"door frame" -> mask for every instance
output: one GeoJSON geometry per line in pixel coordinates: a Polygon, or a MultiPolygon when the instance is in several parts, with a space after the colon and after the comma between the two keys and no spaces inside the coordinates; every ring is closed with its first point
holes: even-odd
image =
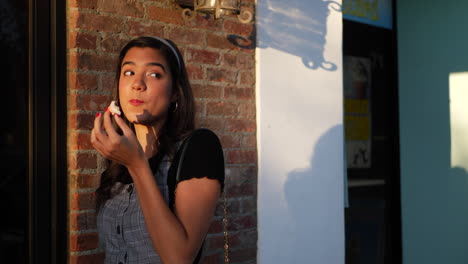
{"type": "Polygon", "coordinates": [[[29,99],[28,112],[29,132],[28,191],[29,195],[28,250],[29,263],[65,263],[68,254],[67,239],[67,176],[66,141],[66,2],[54,0],[29,0],[29,31],[28,46],[29,70],[28,95],[29,99]]]}

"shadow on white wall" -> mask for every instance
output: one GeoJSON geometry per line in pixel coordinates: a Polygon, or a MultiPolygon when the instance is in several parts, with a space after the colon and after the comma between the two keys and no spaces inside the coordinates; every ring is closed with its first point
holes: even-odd
{"type": "Polygon", "coordinates": [[[336,210],[326,210],[327,205],[339,202],[342,197],[330,196],[329,192],[335,189],[336,182],[342,180],[335,177],[341,177],[343,160],[340,156],[335,154],[337,149],[343,148],[342,141],[336,140],[343,137],[343,126],[340,124],[332,127],[323,134],[318,140],[312,152],[310,167],[302,169],[297,169],[289,173],[284,186],[284,192],[288,207],[289,214],[292,222],[290,226],[291,230],[292,244],[288,245],[298,252],[308,252],[314,254],[297,254],[293,256],[290,263],[318,263],[335,255],[343,249],[337,248],[335,237],[340,237],[342,232],[341,228],[336,226],[336,219],[342,217],[342,214],[337,214],[336,210]],[[323,249],[320,253],[315,249],[319,245],[323,249]],[[328,236],[319,236],[325,232],[328,236]],[[316,184],[320,184],[318,189],[316,184]]]}
{"type": "Polygon", "coordinates": [[[312,0],[305,1],[301,0],[268,0],[264,1],[258,1],[257,12],[258,39],[257,48],[272,48],[300,57],[307,68],[313,69],[317,69],[321,68],[330,71],[335,71],[337,67],[336,63],[327,60],[324,56],[324,50],[326,42],[327,28],[327,19],[331,11],[341,12],[341,4],[334,1],[312,0]]]}

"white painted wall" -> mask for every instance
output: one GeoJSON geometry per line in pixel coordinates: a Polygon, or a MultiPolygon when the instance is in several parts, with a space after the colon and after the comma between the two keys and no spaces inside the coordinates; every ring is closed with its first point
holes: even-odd
{"type": "Polygon", "coordinates": [[[330,4],[322,0],[257,0],[257,100],[258,144],[259,161],[258,196],[258,263],[268,264],[281,263],[304,263],[337,264],[344,263],[344,231],[343,182],[344,164],[343,160],[342,57],[342,13],[336,10],[340,4],[330,4]]]}

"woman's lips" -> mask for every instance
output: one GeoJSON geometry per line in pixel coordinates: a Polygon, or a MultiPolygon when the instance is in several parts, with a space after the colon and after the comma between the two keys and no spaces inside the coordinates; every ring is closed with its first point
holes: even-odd
{"type": "Polygon", "coordinates": [[[135,105],[133,106],[137,106],[143,104],[144,102],[140,100],[136,99],[133,99],[129,100],[130,104],[135,105]]]}

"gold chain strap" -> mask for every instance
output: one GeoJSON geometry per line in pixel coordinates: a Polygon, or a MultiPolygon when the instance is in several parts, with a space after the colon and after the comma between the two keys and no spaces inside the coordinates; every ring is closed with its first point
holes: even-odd
{"type": "Polygon", "coordinates": [[[227,217],[228,215],[227,210],[226,195],[224,191],[223,193],[223,205],[224,209],[223,220],[223,225],[224,243],[224,260],[226,264],[230,263],[229,262],[229,254],[228,235],[228,228],[227,230],[228,221],[227,217]]]}

